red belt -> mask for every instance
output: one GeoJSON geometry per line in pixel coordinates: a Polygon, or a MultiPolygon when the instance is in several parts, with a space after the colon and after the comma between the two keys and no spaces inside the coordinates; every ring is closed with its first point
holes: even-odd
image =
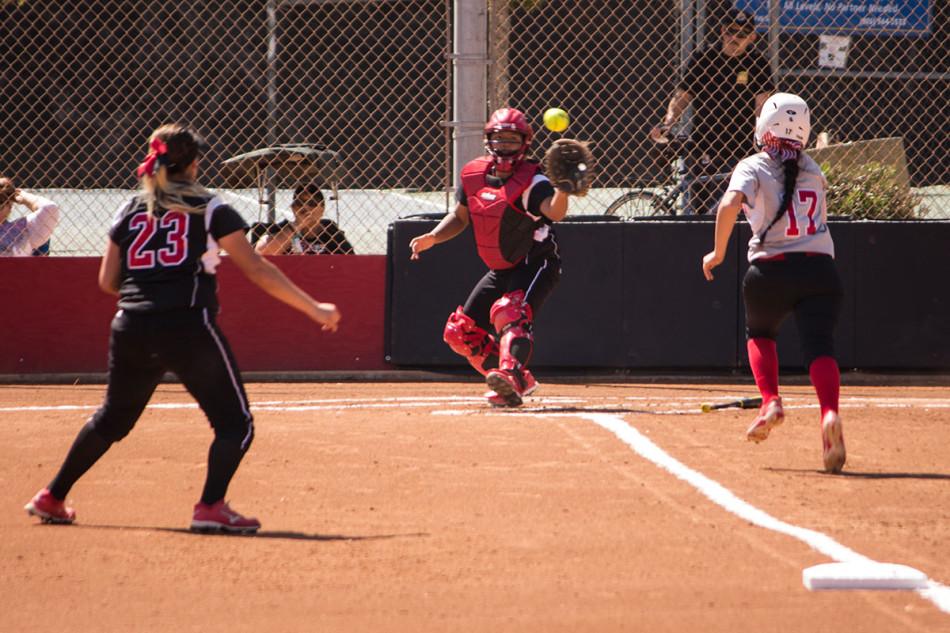
{"type": "Polygon", "coordinates": [[[754,261],[760,262],[783,261],[793,256],[808,256],[806,257],[822,256],[826,255],[825,253],[815,252],[793,252],[789,253],[781,253],[773,256],[758,258],[754,261]]]}

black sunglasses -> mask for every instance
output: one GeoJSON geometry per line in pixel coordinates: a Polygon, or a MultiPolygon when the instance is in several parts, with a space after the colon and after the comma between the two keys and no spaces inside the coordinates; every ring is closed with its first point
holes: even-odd
{"type": "Polygon", "coordinates": [[[300,186],[296,188],[296,193],[305,193],[313,195],[314,194],[322,193],[321,187],[316,184],[307,184],[309,185],[300,186]]]}
{"type": "Polygon", "coordinates": [[[742,38],[748,37],[754,33],[754,29],[747,29],[739,27],[727,27],[725,33],[729,35],[742,38]]]}

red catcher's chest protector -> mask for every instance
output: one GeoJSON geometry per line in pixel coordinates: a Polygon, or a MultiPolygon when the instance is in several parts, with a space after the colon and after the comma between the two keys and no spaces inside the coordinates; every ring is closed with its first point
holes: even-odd
{"type": "Polygon", "coordinates": [[[492,164],[491,156],[484,156],[469,162],[462,170],[461,177],[464,190],[469,193],[467,201],[478,253],[487,266],[494,270],[502,270],[514,267],[527,255],[533,244],[533,235],[539,224],[540,219],[519,210],[514,206],[514,202],[527,190],[539,168],[538,163],[525,161],[521,162],[512,175],[505,182],[492,178],[495,184],[489,183],[489,174],[492,164]]]}

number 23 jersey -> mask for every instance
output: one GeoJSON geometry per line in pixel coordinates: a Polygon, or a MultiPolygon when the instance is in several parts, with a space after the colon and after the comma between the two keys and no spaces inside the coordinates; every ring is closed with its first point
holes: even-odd
{"type": "Polygon", "coordinates": [[[117,213],[109,233],[110,239],[119,247],[121,259],[121,276],[118,307],[129,312],[159,312],[184,309],[209,309],[213,315],[218,310],[216,272],[220,261],[218,240],[236,231],[246,231],[247,225],[238,213],[216,196],[200,200],[187,200],[196,207],[206,203],[204,214],[157,210],[154,218],[149,215],[144,200],[137,195],[121,207],[117,213]]]}
{"type": "Polygon", "coordinates": [[[743,207],[753,233],[748,245],[748,261],[793,252],[812,252],[834,256],[834,246],[827,222],[826,193],[827,182],[818,164],[804,152],[799,152],[799,172],[790,203],[768,233],[764,244],[760,243],[758,236],[772,221],[779,212],[785,181],[783,165],[763,151],[740,161],[734,170],[727,190],[744,193],[746,201],[743,207]]]}

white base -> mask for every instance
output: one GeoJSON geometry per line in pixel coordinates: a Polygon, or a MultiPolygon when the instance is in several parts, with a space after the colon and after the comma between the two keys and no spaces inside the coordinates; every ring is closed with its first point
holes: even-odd
{"type": "Polygon", "coordinates": [[[816,565],[803,570],[803,584],[808,590],[849,589],[913,590],[926,587],[928,579],[923,572],[908,566],[897,564],[868,562],[870,563],[831,563],[816,565]]]}

